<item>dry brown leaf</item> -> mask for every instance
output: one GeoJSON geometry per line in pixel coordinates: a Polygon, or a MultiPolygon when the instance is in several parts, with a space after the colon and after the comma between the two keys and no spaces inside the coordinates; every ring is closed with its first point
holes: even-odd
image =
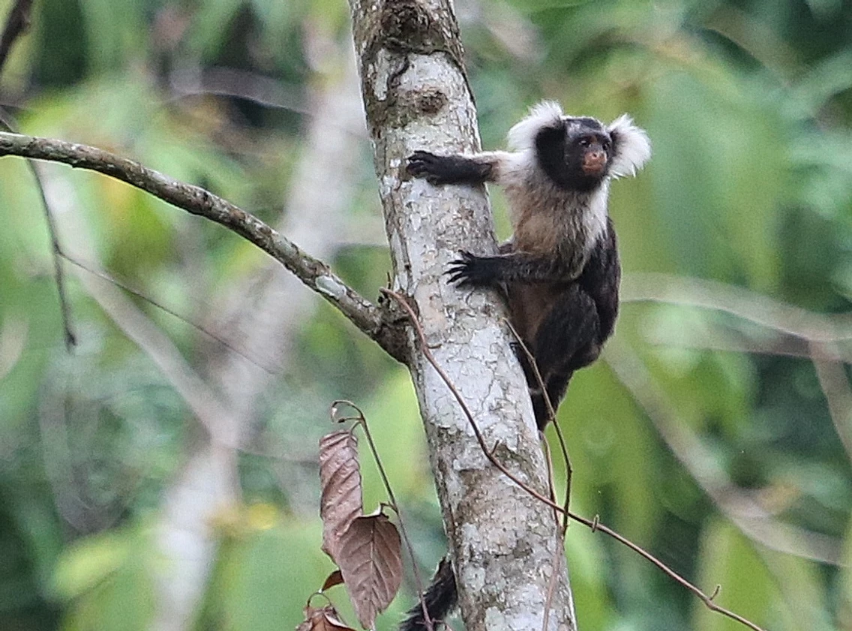
{"type": "Polygon", "coordinates": [[[333,587],[344,583],[343,577],[341,572],[339,569],[332,572],[326,579],[320,591],[324,592],[333,587]]]}
{"type": "Polygon", "coordinates": [[[337,551],[340,539],[352,521],[363,512],[362,507],[361,480],[357,448],[357,438],[347,430],[340,430],[321,437],[319,455],[321,486],[321,516],[323,524],[323,541],[322,548],[337,564],[337,551]]]}
{"type": "Polygon", "coordinates": [[[304,611],[305,620],[296,627],[296,631],[356,631],[342,622],[333,606],[329,605],[321,608],[307,606],[304,611]]]}
{"type": "Polygon", "coordinates": [[[402,577],[401,539],[396,527],[384,514],[361,516],[352,521],[340,542],[337,559],[351,600],[361,625],[368,629],[373,628],[376,615],[387,608],[399,589],[402,577]]]}

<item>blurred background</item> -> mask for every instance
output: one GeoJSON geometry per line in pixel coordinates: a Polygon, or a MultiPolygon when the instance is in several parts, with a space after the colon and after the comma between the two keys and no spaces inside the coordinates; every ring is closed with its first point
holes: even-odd
{"type": "MultiPolygon", "coordinates": [[[[479,0],[458,0],[457,7],[485,148],[501,148],[507,129],[541,98],[559,99],[566,111],[610,120],[627,111],[651,134],[655,155],[645,173],[614,185],[611,205],[625,269],[622,316],[604,359],[575,378],[559,417],[574,461],[572,508],[619,530],[709,593],[722,584],[717,602],[774,631],[852,629],[852,392],[847,365],[852,361],[852,5],[844,0],[479,0]]],[[[233,234],[105,177],[49,163],[37,166],[58,229],[76,347],[66,351],[49,236],[38,188],[26,162],[5,157],[0,166],[0,631],[291,630],[332,566],[320,549],[317,438],[332,429],[328,409],[335,398],[353,399],[365,412],[400,503],[422,572],[429,574],[446,548],[415,399],[406,371],[267,257],[233,234]]],[[[18,41],[2,73],[0,100],[23,132],[97,145],[222,195],[277,227],[372,300],[390,271],[344,0],[35,0],[31,30],[18,41]]],[[[718,615],[635,553],[573,524],[566,543],[580,629],[587,631],[733,630],[745,628],[718,615]]],[[[403,592],[377,627],[391,630],[415,598],[409,563],[403,592]]],[[[363,457],[366,511],[385,499],[374,465],[363,457]]],[[[497,231],[506,237],[505,202],[493,193],[497,231]]],[[[341,586],[330,593],[353,625],[341,586]]],[[[14,2],[0,0],[0,20],[14,2]]]]}

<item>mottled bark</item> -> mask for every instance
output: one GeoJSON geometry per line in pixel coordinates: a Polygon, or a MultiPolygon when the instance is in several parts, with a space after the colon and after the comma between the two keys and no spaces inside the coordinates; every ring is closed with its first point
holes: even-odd
{"type": "MultiPolygon", "coordinates": [[[[482,254],[497,252],[487,200],[483,189],[457,186],[437,188],[405,174],[405,157],[418,149],[446,153],[479,150],[475,111],[462,64],[462,52],[452,8],[446,1],[389,0],[374,2],[350,0],[365,106],[375,150],[375,163],[394,265],[394,287],[410,299],[419,316],[432,353],[456,385],[497,457],[538,492],[547,494],[546,469],[523,377],[510,347],[510,336],[501,320],[504,308],[495,294],[483,291],[462,291],[448,284],[443,271],[461,248],[482,254]]],[[[410,364],[430,447],[430,455],[458,579],[462,614],[468,630],[541,630],[544,625],[543,614],[550,595],[549,629],[575,629],[570,589],[558,529],[552,510],[508,479],[487,461],[464,415],[448,389],[418,350],[414,333],[409,334],[410,364]]]]}

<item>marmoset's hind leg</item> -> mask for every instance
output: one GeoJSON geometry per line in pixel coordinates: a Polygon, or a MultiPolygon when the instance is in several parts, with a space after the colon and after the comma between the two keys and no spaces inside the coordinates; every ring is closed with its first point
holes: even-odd
{"type": "Polygon", "coordinates": [[[537,330],[531,349],[545,386],[543,394],[537,381],[529,382],[538,426],[542,430],[549,420],[548,410],[544,397],[546,393],[555,411],[564,395],[574,371],[591,363],[597,358],[601,350],[598,311],[594,301],[578,284],[571,284],[554,302],[552,308],[537,330]]]}
{"type": "Polygon", "coordinates": [[[540,386],[535,386],[530,388],[530,393],[536,422],[539,429],[543,430],[551,419],[550,412],[551,406],[554,414],[555,414],[561,400],[564,396],[567,390],[568,385],[574,371],[552,373],[545,381],[545,389],[543,393],[540,386]],[[550,407],[548,405],[548,400],[550,403],[550,407]]]}

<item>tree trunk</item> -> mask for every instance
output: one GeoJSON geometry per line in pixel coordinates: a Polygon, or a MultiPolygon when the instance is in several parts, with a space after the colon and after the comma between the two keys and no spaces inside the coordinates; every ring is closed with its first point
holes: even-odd
{"type": "MultiPolygon", "coordinates": [[[[546,468],[523,375],[510,347],[511,337],[501,319],[506,313],[494,292],[460,290],[446,282],[445,270],[461,248],[481,254],[497,251],[487,199],[482,189],[462,186],[435,187],[405,175],[405,158],[418,148],[447,153],[479,150],[475,111],[463,67],[457,24],[448,0],[350,0],[365,107],[375,152],[375,162],[394,267],[394,288],[407,297],[418,315],[431,352],[458,389],[497,458],[536,491],[547,496],[546,468]]],[[[573,606],[558,524],[551,509],[510,480],[487,460],[465,415],[448,388],[422,354],[413,329],[409,335],[411,370],[429,443],[430,456],[456,572],[463,620],[468,631],[575,629],[573,606]],[[542,615],[550,603],[547,625],[542,615]]]]}

